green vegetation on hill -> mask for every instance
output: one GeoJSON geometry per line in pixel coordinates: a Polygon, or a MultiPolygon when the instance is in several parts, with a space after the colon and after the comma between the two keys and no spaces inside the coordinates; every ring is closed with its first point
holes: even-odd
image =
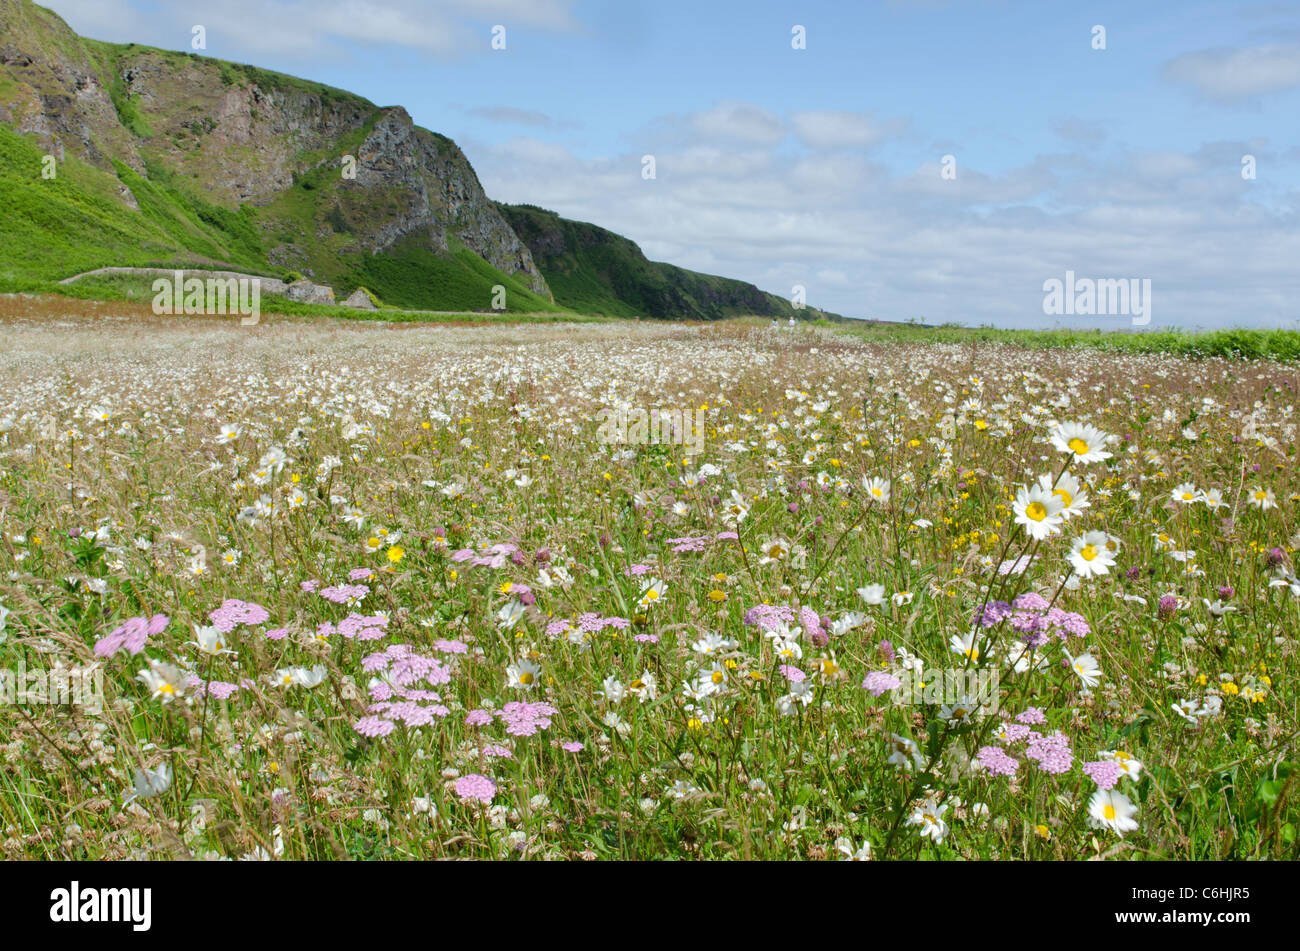
{"type": "Polygon", "coordinates": [[[486,310],[492,307],[493,287],[499,285],[505,288],[506,310],[513,312],[553,312],[565,309],[534,293],[513,277],[505,275],[453,239],[449,239],[450,252],[446,257],[436,254],[420,241],[429,238],[417,232],[404,238],[386,254],[366,256],[352,276],[349,291],[362,284],[387,303],[401,307],[422,308],[431,300],[437,301],[440,309],[486,310]]]}
{"type": "MultiPolygon", "coordinates": [[[[78,288],[54,283],[65,277],[104,266],[226,267],[263,275],[282,275],[284,270],[268,266],[259,229],[264,212],[247,205],[235,210],[209,203],[178,183],[168,169],[151,167],[148,180],[120,162],[113,162],[116,177],[69,155],[57,165],[54,179],[41,177],[44,154],[36,142],[0,122],[0,192],[5,197],[0,212],[0,292],[39,291],[85,295],[92,284],[78,288]],[[122,186],[129,188],[140,210],[129,209],[117,195],[122,186]]],[[[424,247],[411,234],[387,254],[336,257],[324,271],[340,298],[363,284],[388,303],[415,309],[490,310],[494,284],[506,287],[506,310],[513,313],[564,311],[451,239],[450,252],[443,257],[424,247]]],[[[303,216],[311,215],[310,178],[304,178],[276,209],[293,209],[295,200],[303,216]]]]}
{"type": "Polygon", "coordinates": [[[26,290],[86,270],[107,266],[203,266],[218,262],[262,274],[267,266],[247,212],[225,209],[163,183],[145,180],[121,163],[115,163],[116,177],[69,155],[57,164],[55,178],[42,178],[44,154],[36,142],[0,122],[0,291],[26,290]],[[141,210],[130,210],[117,195],[123,185],[131,189],[141,210]]]}
{"type": "Polygon", "coordinates": [[[633,241],[597,226],[566,219],[535,205],[497,205],[507,221],[529,248],[558,303],[575,311],[613,316],[711,320],[740,315],[777,316],[826,316],[810,308],[798,313],[790,302],[742,281],[694,272],[668,264],[649,261],[633,241]]]}

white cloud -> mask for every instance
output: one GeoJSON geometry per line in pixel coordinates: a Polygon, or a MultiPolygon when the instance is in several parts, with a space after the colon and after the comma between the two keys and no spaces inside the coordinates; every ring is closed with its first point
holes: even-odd
{"type": "Polygon", "coordinates": [[[779,143],[787,134],[786,122],[775,114],[757,105],[741,102],[723,102],[710,109],[694,113],[688,118],[687,125],[696,136],[707,141],[734,141],[769,146],[779,143]]]}
{"type": "Polygon", "coordinates": [[[1217,102],[1232,103],[1286,90],[1300,86],[1300,44],[1271,44],[1257,47],[1240,48],[1224,47],[1185,53],[1174,58],[1164,65],[1162,72],[1165,78],[1191,86],[1204,96],[1217,102]]]}
{"type": "Polygon", "coordinates": [[[504,25],[508,44],[511,29],[531,29],[574,34],[582,29],[573,12],[576,0],[192,0],[183,5],[167,5],[146,17],[121,0],[46,0],[78,33],[109,41],[145,43],[173,49],[189,49],[192,25],[203,25],[207,33],[207,55],[234,60],[249,59],[253,53],[295,57],[338,53],[354,46],[390,46],[442,58],[458,57],[474,50],[489,51],[492,26],[504,25]]]}
{"type": "MultiPolygon", "coordinates": [[[[766,146],[749,141],[738,149],[687,139],[657,153],[658,178],[642,180],[639,151],[593,160],[578,157],[565,148],[521,139],[502,146],[462,142],[489,193],[501,200],[542,205],[568,217],[593,222],[637,241],[650,259],[746,280],[783,295],[797,282],[807,286],[809,303],[853,316],[1029,326],[1074,321],[1071,325],[1116,326],[1115,319],[1048,318],[1042,314],[1042,282],[1072,269],[1079,276],[1153,279],[1154,326],[1289,325],[1300,319],[1299,233],[1285,213],[1256,202],[1230,158],[1242,154],[1248,143],[1212,142],[1190,153],[1133,151],[1097,158],[1071,153],[1037,156],[1022,167],[994,175],[963,165],[955,182],[942,180],[936,162],[899,175],[847,151],[792,155],[769,133],[766,146]]],[[[683,131],[695,128],[694,116],[681,116],[676,123],[683,131]]],[[[1273,208],[1294,207],[1298,196],[1282,196],[1273,208]]],[[[762,124],[774,128],[785,120],[771,113],[762,124]]]]}
{"type": "Polygon", "coordinates": [[[795,134],[809,147],[816,149],[869,148],[902,131],[904,123],[896,120],[886,123],[877,122],[869,116],[854,112],[829,110],[799,112],[793,115],[791,121],[795,134]]]}

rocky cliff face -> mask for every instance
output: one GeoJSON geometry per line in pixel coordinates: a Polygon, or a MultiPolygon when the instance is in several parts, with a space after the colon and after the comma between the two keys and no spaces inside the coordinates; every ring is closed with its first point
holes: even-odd
{"type": "Polygon", "coordinates": [[[389,247],[407,235],[422,232],[430,234],[434,251],[448,251],[447,237],[452,234],[465,246],[507,274],[528,275],[527,283],[534,292],[548,293],[545,282],[535,265],[529,248],[521,241],[486,194],[467,159],[452,140],[415,126],[404,108],[383,109],[358,149],[355,181],[343,180],[338,193],[341,214],[347,226],[373,209],[377,196],[390,196],[395,204],[392,213],[358,234],[358,240],[372,253],[389,247]]]}
{"type": "MultiPolygon", "coordinates": [[[[253,205],[269,263],[329,279],[331,265],[342,257],[380,253],[413,234],[433,252],[446,252],[453,239],[540,295],[551,296],[530,252],[486,195],[468,161],[451,140],[415,126],[404,108],[383,108],[339,90],[258,69],[176,52],[102,43],[78,37],[57,15],[26,0],[0,0],[0,120],[37,139],[61,160],[69,152],[110,174],[118,161],[148,179],[169,181],[227,209],[253,205]]],[[[124,183],[118,191],[125,206],[134,207],[136,201],[124,183]]]]}

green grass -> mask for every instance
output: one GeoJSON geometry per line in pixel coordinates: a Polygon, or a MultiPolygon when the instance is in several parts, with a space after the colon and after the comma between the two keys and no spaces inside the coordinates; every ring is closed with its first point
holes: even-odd
{"type": "Polygon", "coordinates": [[[406,237],[385,255],[366,256],[357,268],[354,286],[363,284],[384,301],[396,306],[414,309],[486,309],[492,306],[493,286],[500,285],[506,288],[506,310],[513,312],[558,312],[566,310],[530,290],[514,277],[505,275],[459,243],[449,237],[449,254],[444,256],[436,254],[420,243],[428,238],[417,234],[406,237]],[[428,301],[438,301],[438,307],[430,308],[428,301]]]}
{"type": "Polygon", "coordinates": [[[929,327],[916,324],[861,324],[845,321],[819,324],[865,339],[901,343],[1007,344],[1036,349],[1075,347],[1130,353],[1160,353],[1198,357],[1269,358],[1279,360],[1300,360],[1300,331],[1287,329],[1258,329],[1236,328],[1200,332],[1171,330],[1138,332],[1091,330],[1021,330],[984,327],[968,328],[952,325],[929,327]]]}
{"type": "MultiPolygon", "coordinates": [[[[533,310],[517,307],[498,313],[468,305],[461,314],[453,308],[433,314],[417,309],[399,307],[379,300],[373,292],[369,292],[372,300],[378,302],[378,310],[366,310],[336,305],[310,304],[291,300],[281,295],[263,293],[259,299],[262,314],[305,317],[329,317],[353,320],[408,323],[423,322],[480,322],[503,323],[600,322],[607,318],[575,314],[552,307],[533,310]]],[[[113,274],[87,277],[70,284],[46,283],[30,288],[29,292],[56,294],[73,298],[91,300],[151,302],[154,296],[153,283],[158,277],[151,275],[113,274]]]]}
{"type": "Polygon", "coordinates": [[[247,214],[220,208],[170,186],[145,180],[120,162],[116,177],[70,156],[57,164],[55,179],[41,178],[43,154],[37,143],[0,124],[0,189],[4,197],[0,218],[0,291],[34,290],[66,276],[104,266],[209,265],[217,263],[263,271],[266,265],[247,214]],[[138,213],[124,204],[117,194],[122,183],[131,189],[140,206],[138,213]]]}

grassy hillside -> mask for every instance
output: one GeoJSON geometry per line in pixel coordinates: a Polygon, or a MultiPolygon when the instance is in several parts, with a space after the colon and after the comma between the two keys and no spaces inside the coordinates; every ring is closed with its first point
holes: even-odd
{"type": "Polygon", "coordinates": [[[428,306],[425,302],[432,300],[439,302],[439,309],[487,309],[491,307],[493,287],[498,284],[506,288],[507,311],[553,312],[565,309],[534,293],[513,277],[504,275],[458,242],[450,238],[450,254],[446,256],[436,254],[420,242],[421,235],[410,235],[386,254],[366,257],[348,278],[369,289],[387,303],[402,307],[416,308],[428,306]]]}
{"type": "Polygon", "coordinates": [[[222,208],[163,184],[147,181],[119,162],[113,176],[70,155],[56,166],[56,178],[42,178],[43,153],[37,142],[0,123],[0,290],[31,290],[63,277],[100,266],[201,265],[221,262],[259,273],[269,273],[249,213],[222,208]],[[140,210],[130,210],[117,195],[124,184],[134,194],[140,210]]]}
{"type": "Polygon", "coordinates": [[[493,285],[504,285],[510,312],[560,312],[533,271],[509,276],[498,267],[517,271],[522,262],[508,251],[520,246],[453,141],[414,127],[402,109],[384,109],[343,90],[252,66],[133,44],[112,44],[79,37],[55,13],[26,0],[0,0],[0,32],[7,52],[0,76],[0,291],[49,291],[84,294],[101,285],[93,282],[76,289],[56,285],[59,279],[102,266],[218,267],[276,276],[299,273],[333,286],[340,299],[364,284],[390,303],[429,310],[489,309],[493,285]],[[363,186],[339,173],[342,155],[364,155],[375,162],[363,186]],[[398,133],[382,140],[402,155],[362,146],[384,120],[398,133]],[[54,178],[43,177],[46,155],[57,156],[54,178]],[[17,127],[43,130],[39,135],[18,134],[17,127]]]}
{"type": "MultiPolygon", "coordinates": [[[[83,295],[100,284],[73,288],[55,283],[61,278],[103,266],[226,267],[268,276],[284,276],[285,270],[267,265],[261,227],[269,211],[247,206],[234,210],[210,203],[175,183],[164,170],[154,170],[153,179],[145,179],[121,162],[114,163],[114,176],[69,154],[58,164],[54,179],[41,178],[43,153],[37,142],[0,123],[0,288],[0,292],[41,291],[83,295]],[[126,207],[118,194],[124,184],[135,197],[139,211],[126,207]]],[[[507,288],[506,305],[509,312],[558,312],[564,310],[498,270],[453,240],[448,255],[435,254],[411,235],[386,255],[336,258],[325,275],[341,298],[363,284],[387,303],[409,308],[447,310],[488,310],[493,286],[499,283],[507,288]]],[[[297,184],[275,212],[299,201],[307,214],[310,181],[297,184]]],[[[327,242],[316,253],[329,252],[327,242]]]]}
{"type": "Polygon", "coordinates": [[[524,204],[498,206],[516,233],[529,247],[558,304],[582,312],[613,316],[711,320],[740,315],[819,317],[812,307],[797,313],[790,302],[742,281],[694,272],[668,264],[649,261],[635,242],[595,225],[569,220],[539,207],[524,204]]]}

